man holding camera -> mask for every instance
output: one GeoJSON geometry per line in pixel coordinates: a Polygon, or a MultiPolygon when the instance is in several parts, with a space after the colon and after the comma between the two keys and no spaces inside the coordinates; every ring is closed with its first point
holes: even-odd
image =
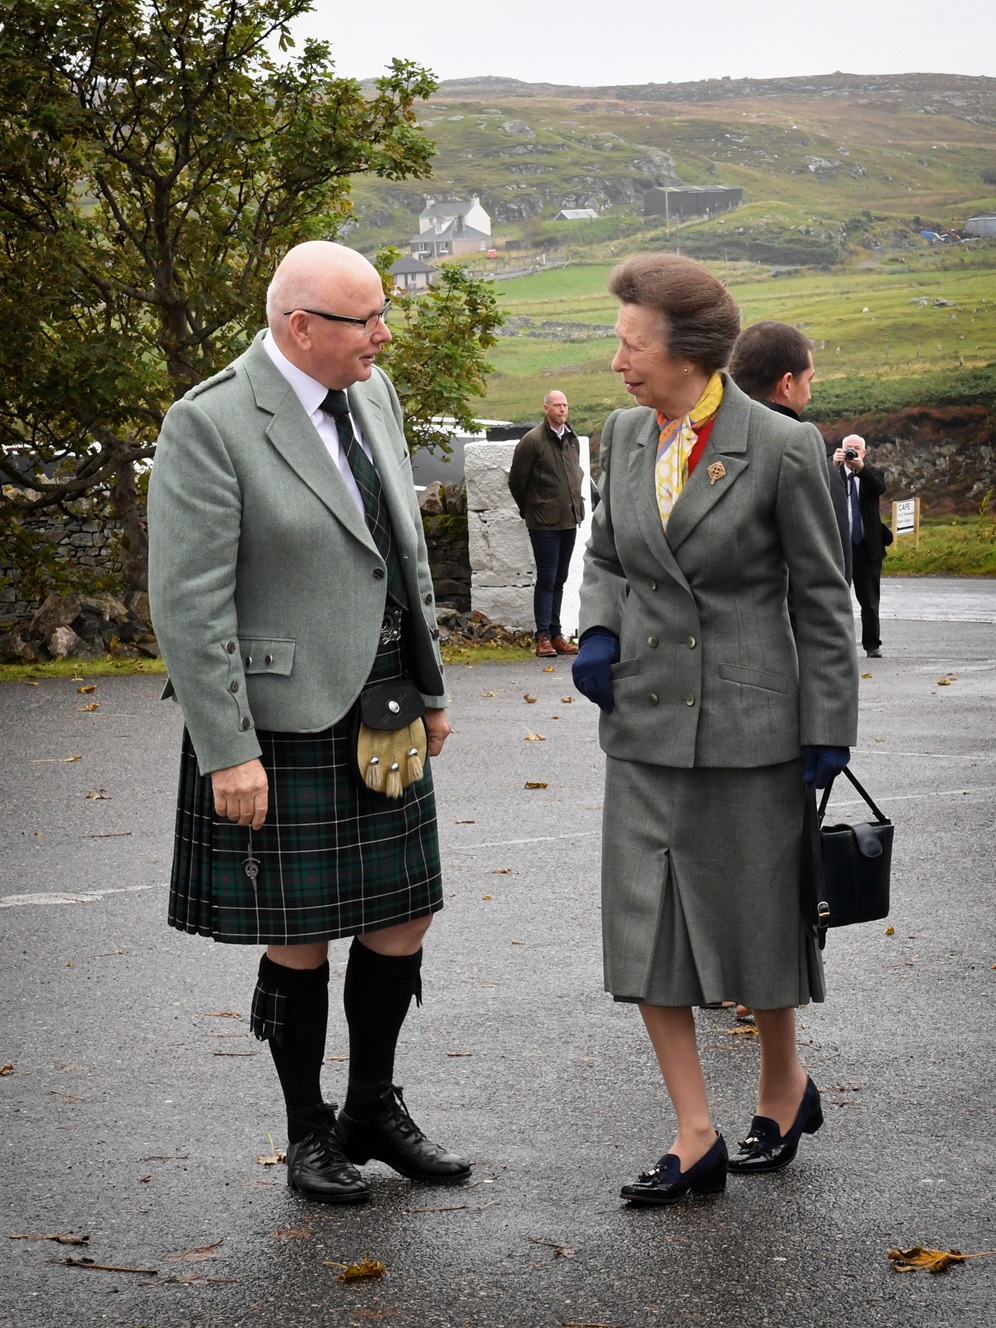
{"type": "Polygon", "coordinates": [[[868,658],[882,658],[879,613],[881,569],[885,553],[884,529],[880,517],[880,499],[885,492],[885,479],[882,470],[867,464],[865,440],[855,433],[845,437],[833,455],[833,463],[841,469],[848,493],[848,514],[852,552],[853,586],[861,611],[861,644],[868,658]]]}

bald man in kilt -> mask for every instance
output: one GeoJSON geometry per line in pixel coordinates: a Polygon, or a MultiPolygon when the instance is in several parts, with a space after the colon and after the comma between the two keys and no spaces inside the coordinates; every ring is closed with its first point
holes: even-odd
{"type": "Polygon", "coordinates": [[[341,245],[318,241],[298,245],[279,264],[267,295],[267,328],[231,366],[175,403],[165,417],[149,488],[150,592],[154,625],[184,721],[169,925],[222,942],[265,946],[252,1003],[252,1031],[270,1046],[288,1112],[288,1183],[307,1198],[330,1203],[363,1203],[371,1193],[357,1167],[374,1157],[415,1181],[452,1182],[467,1179],[470,1163],[427,1139],[413,1120],[394,1080],[395,1048],[413,996],[419,1002],[422,941],[442,896],[431,764],[449,735],[431,579],[398,399],[375,358],[391,339],[380,277],[366,259],[341,245]],[[368,787],[356,772],[354,712],[373,685],[405,683],[423,711],[425,765],[412,745],[406,786],[368,787]],[[352,936],[342,994],[349,1041],[349,1078],[343,1110],[324,1102],[320,1084],[328,1016],[328,941],[352,936]]]}

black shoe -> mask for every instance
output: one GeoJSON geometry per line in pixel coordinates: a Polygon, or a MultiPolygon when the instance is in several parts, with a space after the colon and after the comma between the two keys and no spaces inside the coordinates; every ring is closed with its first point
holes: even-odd
{"type": "Polygon", "coordinates": [[[697,1193],[719,1193],[725,1189],[728,1161],[727,1149],[723,1137],[717,1133],[716,1141],[705,1155],[685,1172],[680,1171],[680,1161],[676,1155],[669,1153],[662,1156],[654,1168],[641,1174],[637,1182],[623,1186],[620,1196],[633,1204],[662,1205],[674,1203],[690,1191],[697,1193]]]}
{"type": "Polygon", "coordinates": [[[782,1135],[776,1122],[766,1116],[753,1116],[749,1138],[739,1142],[740,1152],[729,1160],[729,1170],[740,1173],[757,1173],[773,1171],[788,1165],[795,1156],[802,1133],[814,1134],[824,1123],[819,1091],[808,1076],[806,1088],[794,1122],[786,1134],[782,1135]]]}
{"type": "Polygon", "coordinates": [[[327,1107],[327,1118],[300,1141],[288,1146],[286,1156],[288,1185],[308,1199],[326,1203],[361,1203],[370,1199],[370,1191],[360,1174],[345,1155],[336,1130],[335,1117],[335,1104],[327,1107]]]}
{"type": "Polygon", "coordinates": [[[880,648],[877,647],[866,651],[866,656],[869,658],[883,658],[882,652],[880,648]]]}
{"type": "Polygon", "coordinates": [[[471,1168],[467,1160],[428,1140],[412,1119],[404,1102],[401,1087],[389,1085],[373,1101],[376,1110],[368,1117],[358,1119],[341,1112],[338,1118],[338,1132],[347,1157],[359,1166],[373,1158],[385,1163],[409,1179],[446,1183],[463,1181],[469,1177],[471,1168]]]}

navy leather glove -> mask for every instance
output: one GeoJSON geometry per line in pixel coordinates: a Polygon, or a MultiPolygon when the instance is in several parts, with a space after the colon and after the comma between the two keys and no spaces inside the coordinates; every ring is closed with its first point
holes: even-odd
{"type": "Polygon", "coordinates": [[[823,789],[829,783],[848,765],[850,758],[850,749],[845,747],[821,746],[804,746],[803,751],[804,764],[803,775],[803,782],[805,786],[814,785],[818,789],[823,789]]]}
{"type": "Polygon", "coordinates": [[[607,714],[612,712],[614,705],[612,694],[610,668],[620,657],[620,647],[618,637],[606,628],[592,628],[584,633],[572,665],[572,675],[574,684],[581,693],[607,714]]]}

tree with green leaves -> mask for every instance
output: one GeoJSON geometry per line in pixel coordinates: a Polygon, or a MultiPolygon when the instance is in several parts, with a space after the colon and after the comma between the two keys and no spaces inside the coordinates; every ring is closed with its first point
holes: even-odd
{"type": "MultiPolygon", "coordinates": [[[[0,537],[10,547],[27,512],[70,507],[82,499],[120,522],[126,585],[144,586],[146,551],[141,485],[167,407],[242,351],[264,319],[265,290],[277,261],[294,244],[312,238],[340,238],[351,214],[350,177],[364,173],[392,180],[429,176],[433,146],[417,125],[414,106],[437,88],[430,72],[397,58],[370,94],[335,72],[328,44],[309,41],[294,55],[289,23],[312,7],[311,0],[0,0],[0,383],[0,537]]],[[[431,337],[409,336],[409,345],[438,346],[414,375],[404,370],[404,345],[395,353],[394,372],[411,387],[418,436],[418,410],[460,415],[465,392],[476,391],[473,370],[462,388],[447,379],[469,365],[431,337]],[[414,392],[421,375],[446,387],[436,398],[414,392]]],[[[490,344],[489,295],[464,278],[445,278],[463,312],[449,324],[449,337],[490,344]]]]}

